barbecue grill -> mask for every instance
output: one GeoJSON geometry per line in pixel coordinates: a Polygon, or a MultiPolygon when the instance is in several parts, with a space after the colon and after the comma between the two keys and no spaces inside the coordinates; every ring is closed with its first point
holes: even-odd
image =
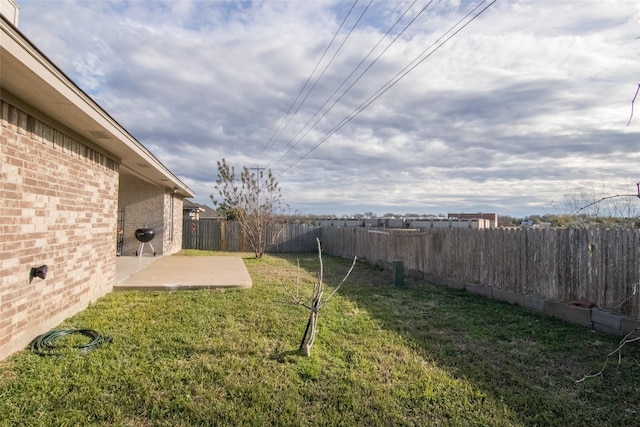
{"type": "Polygon", "coordinates": [[[155,232],[152,228],[144,227],[135,230],[135,235],[136,239],[140,242],[140,246],[138,251],[136,252],[136,256],[142,256],[144,249],[145,243],[148,243],[155,258],[156,254],[151,242],[155,236],[155,232]]]}

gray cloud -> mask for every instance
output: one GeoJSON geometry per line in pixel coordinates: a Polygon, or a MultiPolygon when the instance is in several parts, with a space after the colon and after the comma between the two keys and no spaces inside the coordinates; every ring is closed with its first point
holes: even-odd
{"type": "MultiPolygon", "coordinates": [[[[640,8],[636,2],[547,2],[513,1],[496,4],[335,133],[331,131],[438,38],[474,5],[467,2],[434,2],[328,113],[324,114],[337,97],[330,96],[411,2],[374,2],[308,97],[280,136],[277,129],[343,19],[352,2],[204,2],[200,1],[144,2],[59,2],[20,0],[20,29],[53,61],[176,174],[198,193],[198,202],[208,203],[216,176],[216,161],[225,158],[238,167],[260,165],[274,169],[291,210],[318,214],[363,212],[444,213],[451,211],[489,211],[518,216],[557,210],[565,195],[605,181],[615,193],[620,187],[634,187],[638,177],[637,121],[626,127],[637,82],[640,53],[637,30],[640,8]],[[318,121],[312,130],[303,126],[318,121]]],[[[321,72],[334,51],[330,51],[317,70],[321,72]]],[[[349,29],[355,21],[355,14],[344,25],[349,29]]],[[[386,38],[387,43],[400,31],[399,27],[386,38]]],[[[375,58],[382,50],[383,42],[369,59],[375,58]]],[[[416,6],[407,16],[414,17],[420,9],[416,6]]],[[[357,71],[342,89],[353,84],[357,71]]]]}

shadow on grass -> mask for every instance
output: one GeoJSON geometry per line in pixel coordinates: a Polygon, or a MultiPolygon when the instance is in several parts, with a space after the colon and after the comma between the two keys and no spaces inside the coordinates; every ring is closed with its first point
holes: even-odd
{"type": "MultiPolygon", "coordinates": [[[[608,353],[618,344],[618,338],[601,334],[511,305],[461,291],[408,278],[403,287],[394,287],[392,273],[359,262],[350,278],[338,292],[360,310],[364,310],[386,330],[399,335],[427,362],[447,371],[454,378],[468,381],[498,402],[502,402],[523,425],[535,425],[636,425],[640,406],[639,390],[640,366],[634,361],[640,357],[637,346],[626,348],[620,365],[611,364],[601,377],[578,384],[576,380],[599,369],[608,353]]],[[[350,264],[349,260],[324,256],[325,282],[330,285],[338,284],[350,264]]],[[[300,267],[316,275],[318,267],[306,261],[300,267]]],[[[296,256],[282,255],[286,259],[295,264],[296,256]]],[[[310,260],[311,254],[303,256],[310,260]]]]}
{"type": "Polygon", "coordinates": [[[275,352],[270,355],[270,359],[282,363],[286,362],[292,359],[293,358],[303,357],[302,353],[297,349],[293,350],[292,350],[281,352],[275,352]]]}

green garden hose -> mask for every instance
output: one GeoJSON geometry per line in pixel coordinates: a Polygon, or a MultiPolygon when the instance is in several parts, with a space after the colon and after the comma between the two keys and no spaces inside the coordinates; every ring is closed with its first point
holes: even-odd
{"type": "Polygon", "coordinates": [[[75,345],[73,347],[85,354],[97,348],[103,344],[111,341],[111,338],[107,336],[103,336],[94,330],[88,329],[66,329],[62,330],[52,330],[35,338],[31,344],[31,348],[34,353],[41,355],[51,355],[55,354],[56,346],[52,343],[56,340],[65,336],[73,334],[81,334],[91,339],[88,343],[75,345]]]}

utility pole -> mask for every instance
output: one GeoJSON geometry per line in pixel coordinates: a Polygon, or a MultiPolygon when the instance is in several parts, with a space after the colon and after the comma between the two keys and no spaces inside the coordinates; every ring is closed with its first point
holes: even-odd
{"type": "Polygon", "coordinates": [[[253,167],[249,169],[252,170],[256,170],[257,172],[258,194],[260,192],[261,180],[261,172],[259,172],[266,169],[263,167],[253,167]]]}

